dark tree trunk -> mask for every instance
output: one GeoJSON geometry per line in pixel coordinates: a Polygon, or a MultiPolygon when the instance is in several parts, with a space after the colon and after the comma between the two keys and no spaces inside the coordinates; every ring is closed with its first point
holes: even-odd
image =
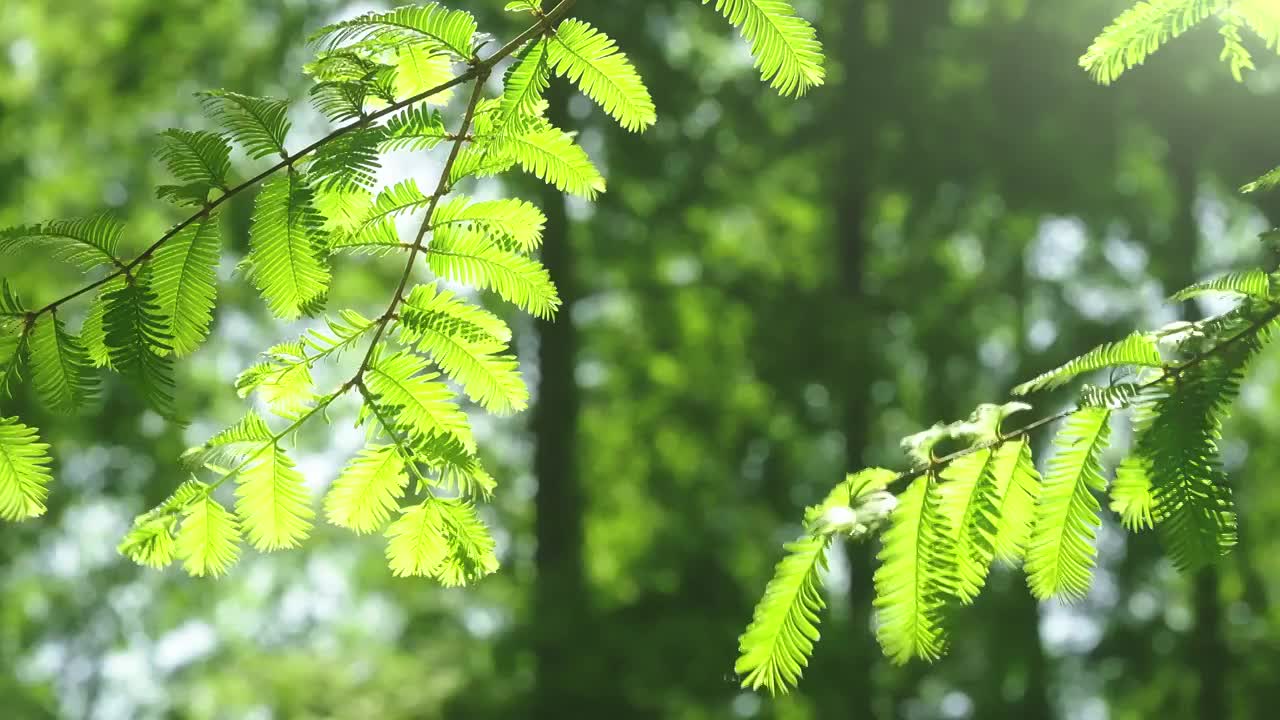
{"type": "MultiPolygon", "coordinates": [[[[1230,718],[1231,714],[1226,687],[1231,658],[1222,627],[1222,607],[1220,595],[1220,577],[1217,568],[1210,566],[1199,571],[1195,576],[1193,593],[1194,623],[1186,649],[1188,665],[1197,677],[1196,718],[1230,718]]],[[[1195,213],[1195,204],[1198,191],[1196,138],[1181,134],[1171,155],[1174,159],[1173,170],[1178,213],[1173,226],[1173,253],[1175,266],[1171,268],[1172,289],[1179,289],[1197,280],[1196,260],[1199,249],[1199,228],[1195,213]]],[[[1191,322],[1200,318],[1195,304],[1187,304],[1183,318],[1191,322]]]]}
{"type": "MultiPolygon", "coordinates": [[[[583,556],[583,495],[577,470],[576,447],[580,399],[574,376],[578,339],[570,311],[577,296],[568,216],[564,196],[550,188],[542,192],[541,203],[547,217],[542,259],[558,286],[563,305],[554,320],[538,322],[538,384],[531,424],[534,437],[534,469],[538,483],[535,502],[536,572],[530,620],[535,661],[535,684],[529,717],[539,720],[560,719],[583,705],[583,681],[578,676],[576,658],[582,656],[583,625],[589,618],[583,556]]],[[[566,127],[567,96],[561,84],[555,84],[548,95],[550,120],[558,126],[566,127]]]]}
{"type": "MultiPolygon", "coordinates": [[[[840,41],[833,50],[847,77],[843,87],[831,94],[827,114],[834,126],[829,130],[837,145],[827,183],[833,214],[832,240],[838,263],[835,330],[846,340],[830,381],[837,394],[847,471],[857,471],[864,466],[863,458],[870,443],[870,386],[877,376],[866,280],[869,245],[867,233],[871,195],[876,119],[870,103],[875,77],[868,69],[867,60],[872,53],[864,24],[864,9],[855,3],[844,3],[838,21],[840,41]]],[[[839,705],[847,718],[868,719],[876,717],[877,695],[874,679],[876,668],[883,660],[871,629],[875,545],[867,541],[847,544],[850,575],[847,638],[842,641],[846,666],[840,670],[845,683],[839,705]]]]}

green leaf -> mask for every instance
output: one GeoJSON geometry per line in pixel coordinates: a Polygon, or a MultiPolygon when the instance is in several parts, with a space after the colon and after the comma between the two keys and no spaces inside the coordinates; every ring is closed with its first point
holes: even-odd
{"type": "Polygon", "coordinates": [[[70,263],[86,271],[104,265],[123,266],[116,253],[125,228],[109,214],[101,214],[90,218],[53,221],[37,225],[21,226],[0,230],[0,256],[17,253],[22,250],[35,247],[52,258],[70,263]]]}
{"type": "Polygon", "coordinates": [[[494,414],[506,414],[524,410],[528,403],[528,391],[519,373],[517,358],[506,353],[506,339],[499,339],[499,334],[509,339],[510,332],[496,316],[460,300],[448,291],[439,291],[434,284],[415,288],[402,306],[399,330],[400,341],[429,354],[439,367],[461,386],[470,399],[494,414]]]}
{"type": "Polygon", "coordinates": [[[314,380],[311,371],[311,360],[303,343],[295,341],[276,345],[264,354],[266,359],[250,367],[238,376],[235,383],[238,395],[243,398],[255,393],[271,411],[282,418],[295,419],[300,417],[311,407],[317,396],[313,390],[314,380]]]}
{"type": "Polygon", "coordinates": [[[299,173],[290,172],[266,182],[255,203],[250,234],[251,249],[247,261],[251,276],[273,313],[282,319],[296,319],[326,294],[330,280],[330,270],[322,260],[323,238],[320,231],[324,219],[312,207],[313,193],[299,173]]]}
{"type": "Polygon", "coordinates": [[[1111,487],[1111,510],[1119,514],[1125,527],[1132,532],[1154,528],[1152,484],[1146,461],[1140,455],[1127,457],[1117,468],[1115,479],[1111,487]]]}
{"type": "Polygon", "coordinates": [[[591,200],[606,189],[606,181],[581,147],[575,143],[572,135],[541,120],[530,123],[518,130],[494,137],[487,151],[503,160],[515,161],[525,171],[562,191],[591,200]]]}
{"type": "MultiPolygon", "coordinates": [[[[394,49],[393,62],[395,69],[395,96],[399,98],[414,97],[440,86],[453,79],[455,75],[453,58],[432,43],[403,44],[394,49]]],[[[452,95],[452,90],[447,90],[428,97],[427,102],[439,105],[446,104],[452,95]]]]}
{"type": "Polygon", "coordinates": [[[1280,167],[1277,167],[1255,180],[1241,187],[1240,191],[1247,194],[1250,193],[1271,191],[1280,186],[1280,167]]]}
{"type": "Polygon", "coordinates": [[[54,313],[40,316],[33,328],[30,340],[30,352],[33,377],[35,388],[42,401],[53,410],[64,413],[70,413],[94,400],[97,393],[97,379],[94,374],[86,351],[79,339],[66,331],[64,323],[54,313]]]}
{"type": "Polygon", "coordinates": [[[184,188],[190,191],[187,195],[195,199],[197,205],[203,204],[212,190],[226,191],[228,187],[227,180],[231,168],[230,157],[231,148],[225,137],[219,133],[171,129],[161,133],[162,143],[157,155],[174,177],[185,184],[184,188]]]}
{"type": "Polygon", "coordinates": [[[538,262],[520,254],[499,248],[490,238],[479,232],[447,226],[438,229],[425,253],[431,270],[442,278],[481,289],[496,291],[503,299],[540,318],[548,318],[554,315],[561,302],[556,289],[546,268],[538,262]]]}
{"type": "Polygon", "coordinates": [[[375,445],[367,448],[345,468],[326,495],[324,505],[326,516],[331,523],[363,534],[382,530],[389,522],[392,512],[398,508],[409,481],[403,457],[396,446],[390,445],[375,445]]]}
{"type": "Polygon", "coordinates": [[[314,511],[310,506],[310,498],[302,477],[290,459],[275,443],[259,452],[237,475],[236,510],[251,545],[261,551],[270,551],[299,547],[311,530],[314,511]]]}
{"type": "Polygon", "coordinates": [[[1171,298],[1176,301],[1183,301],[1211,293],[1227,293],[1256,298],[1265,302],[1271,298],[1271,289],[1270,276],[1261,270],[1256,269],[1240,272],[1230,273],[1205,281],[1194,284],[1175,293],[1171,298]]]}
{"type": "Polygon", "coordinates": [[[29,329],[24,320],[0,320],[0,397],[8,396],[21,380],[24,361],[29,340],[29,329]]]}
{"type": "Polygon", "coordinates": [[[137,564],[157,570],[165,568],[173,562],[175,550],[174,533],[177,521],[171,515],[160,519],[150,520],[132,527],[117,547],[117,551],[137,564]]]}
{"type": "Polygon", "coordinates": [[[387,530],[387,559],[394,575],[398,577],[421,576],[434,578],[449,587],[465,585],[496,570],[498,564],[494,551],[495,545],[487,530],[476,514],[473,506],[465,501],[430,499],[423,503],[406,509],[387,530]]]}
{"type": "MultiPolygon", "coordinates": [[[[715,8],[739,29],[749,44],[763,79],[781,94],[799,96],[824,83],[823,50],[812,25],[798,15],[790,3],[777,0],[715,0],[715,8]]],[[[703,0],[704,6],[713,0],[703,0]]]]}
{"type": "Polygon", "coordinates": [[[549,62],[549,40],[540,39],[527,47],[510,67],[504,79],[504,86],[500,114],[504,119],[522,116],[535,116],[539,114],[543,96],[549,87],[551,70],[549,62]]]}
{"type": "Polygon", "coordinates": [[[12,288],[6,280],[0,278],[0,318],[21,318],[25,316],[28,311],[20,297],[12,288]]]}
{"type": "Polygon", "coordinates": [[[319,43],[328,50],[353,42],[375,42],[389,47],[430,41],[438,43],[464,62],[472,59],[472,40],[478,27],[473,16],[463,11],[449,10],[434,2],[420,6],[407,6],[384,12],[370,12],[353,19],[330,24],[317,30],[310,38],[310,42],[319,43]]]}
{"type": "Polygon", "coordinates": [[[463,499],[429,500],[436,507],[449,551],[433,574],[436,580],[446,587],[459,587],[468,585],[496,571],[499,565],[496,555],[496,544],[487,528],[480,519],[473,504],[463,499]]]}
{"type": "Polygon", "coordinates": [[[630,131],[641,131],[656,123],[656,112],[648,90],[625,53],[619,51],[613,40],[587,23],[572,18],[559,23],[548,47],[548,62],[558,76],[566,77],[598,104],[624,128],[630,131]]]}
{"type": "Polygon", "coordinates": [[[109,350],[106,343],[105,317],[109,297],[126,286],[127,280],[121,275],[107,281],[102,287],[98,294],[91,302],[81,329],[80,337],[94,366],[112,368],[109,350]]]}
{"type": "Polygon", "coordinates": [[[943,470],[939,493],[941,514],[946,517],[954,548],[955,594],[965,604],[972,603],[984,586],[995,551],[994,547],[1001,500],[999,493],[1001,487],[994,474],[994,450],[982,449],[956,459],[943,470]]]}
{"type": "Polygon", "coordinates": [[[1019,395],[1055,388],[1065,384],[1081,374],[1111,367],[1128,366],[1162,367],[1163,361],[1155,341],[1150,335],[1134,333],[1120,341],[1103,344],[1064,364],[1014,388],[1012,392],[1019,395]]]}
{"type": "MultiPolygon", "coordinates": [[[[1238,340],[1194,366],[1188,366],[1175,378],[1150,387],[1144,395],[1137,419],[1139,430],[1135,453],[1143,459],[1150,474],[1151,516],[1173,562],[1182,570],[1194,570],[1216,560],[1236,544],[1236,519],[1232,509],[1230,484],[1222,468],[1218,444],[1223,422],[1237,394],[1247,362],[1261,349],[1261,338],[1256,334],[1238,340]]],[[[1228,324],[1223,332],[1239,331],[1240,327],[1228,324]]],[[[1248,317],[1241,317],[1236,325],[1250,321],[1248,317]]]]}
{"type": "Polygon", "coordinates": [[[369,87],[365,82],[332,80],[318,83],[309,90],[313,107],[332,122],[339,123],[362,118],[369,93],[369,87]]]}
{"type": "Polygon", "coordinates": [[[434,503],[426,502],[404,510],[398,519],[387,528],[386,535],[388,539],[386,554],[391,571],[396,577],[430,576],[443,561],[448,549],[437,513],[434,509],[434,503]]]}
{"type": "Polygon", "coordinates": [[[891,525],[882,538],[882,548],[878,556],[881,565],[875,573],[877,620],[876,634],[881,646],[893,662],[901,664],[914,657],[934,661],[946,652],[947,639],[942,624],[947,597],[954,595],[957,581],[955,574],[953,533],[941,508],[940,488],[936,479],[926,475],[915,480],[899,497],[899,502],[891,517],[891,525]]]}
{"type": "Polygon", "coordinates": [[[432,198],[421,191],[414,179],[410,178],[381,191],[369,210],[359,222],[347,232],[342,233],[333,240],[330,247],[331,252],[357,252],[371,254],[382,254],[403,248],[395,223],[395,217],[425,209],[430,206],[432,198]]]}
{"type": "Polygon", "coordinates": [[[376,186],[378,170],[382,167],[379,149],[386,136],[385,128],[378,126],[351,131],[325,143],[315,152],[307,168],[311,182],[320,190],[353,191],[359,189],[368,189],[376,186]]]}
{"type": "Polygon", "coordinates": [[[163,569],[173,562],[176,548],[174,537],[181,514],[186,508],[207,492],[207,486],[191,478],[181,484],[167,499],[154,508],[136,517],[131,528],[117,547],[117,551],[139,564],[156,569],[163,569]]]}
{"type": "Polygon", "coordinates": [[[445,383],[439,381],[439,373],[427,372],[427,364],[422,358],[407,352],[385,355],[377,351],[372,358],[365,377],[369,390],[386,406],[397,409],[396,416],[398,424],[409,428],[417,435],[427,439],[438,436],[450,437],[461,443],[469,453],[474,453],[476,447],[466,415],[453,399],[453,393],[445,383]]]}
{"type": "Polygon", "coordinates": [[[216,578],[225,575],[239,559],[241,534],[240,525],[235,515],[229,511],[213,498],[209,487],[200,482],[204,489],[204,495],[185,507],[182,523],[177,534],[174,550],[177,558],[181,559],[187,572],[194,577],[212,576],[216,578]]]}
{"type": "Polygon", "coordinates": [[[187,450],[181,458],[185,467],[196,469],[203,467],[208,467],[220,472],[229,472],[230,467],[242,463],[274,442],[274,433],[262,418],[255,411],[249,411],[240,421],[216,434],[200,446],[187,450]]]}
{"type": "Polygon", "coordinates": [[[273,154],[288,158],[288,153],[284,144],[291,126],[288,116],[288,102],[278,99],[248,96],[224,90],[197,93],[207,113],[227,130],[232,139],[241,145],[250,158],[259,159],[273,154]]]}
{"type": "Polygon", "coordinates": [[[51,482],[49,446],[41,442],[36,429],[23,424],[16,417],[0,418],[0,519],[15,521],[40,516],[46,511],[45,501],[48,495],[48,486],[51,482]]]}
{"type": "Polygon", "coordinates": [[[432,217],[433,228],[451,225],[460,225],[481,230],[497,241],[501,241],[510,249],[526,253],[533,251],[541,245],[546,218],[540,209],[531,203],[516,199],[501,199],[476,202],[465,196],[456,196],[439,205],[432,217]]]}
{"type": "Polygon", "coordinates": [[[1079,62],[1100,83],[1105,85],[1114,82],[1127,70],[1142,64],[1148,56],[1169,40],[1182,34],[1228,4],[1228,0],[1144,0],[1137,3],[1117,17],[1097,38],[1079,62]]]}
{"type": "Polygon", "coordinates": [[[1219,34],[1223,41],[1223,49],[1220,55],[1220,60],[1228,62],[1234,79],[1238,82],[1243,82],[1243,74],[1245,70],[1255,70],[1256,68],[1249,50],[1244,46],[1241,31],[1245,23],[1241,15],[1229,9],[1219,14],[1220,21],[1219,34]]]}
{"type": "Polygon", "coordinates": [[[421,104],[391,117],[388,121],[379,148],[385,152],[401,150],[415,151],[431,149],[448,139],[449,135],[440,112],[426,107],[421,104]]]}
{"type": "Polygon", "coordinates": [[[1041,491],[1041,477],[1034,464],[1029,440],[1025,436],[1019,440],[1004,443],[996,452],[993,471],[998,486],[997,495],[1001,498],[997,512],[996,533],[994,544],[995,557],[1010,564],[1017,564],[1022,560],[1031,536],[1036,512],[1036,503],[1041,491]]]}
{"type": "Polygon", "coordinates": [[[739,639],[739,656],[735,664],[735,671],[741,678],[742,687],[756,690],[764,687],[772,694],[784,693],[796,686],[819,638],[818,625],[825,604],[820,591],[821,573],[826,570],[826,553],[830,537],[805,535],[783,547],[787,554],[778,564],[761,600],[756,606],[751,623],[739,639]]]}
{"type": "Polygon", "coordinates": [[[1280,51],[1280,7],[1271,0],[1234,0],[1229,7],[1230,11],[1242,17],[1249,28],[1262,39],[1268,49],[1275,51],[1280,51]]]}
{"type": "Polygon", "coordinates": [[[151,263],[150,283],[155,292],[157,302],[166,321],[166,334],[172,337],[172,349],[177,356],[184,356],[196,350],[208,335],[216,299],[216,273],[220,252],[220,239],[217,218],[206,217],[188,226],[157,251],[151,263]]]}
{"type": "Polygon", "coordinates": [[[150,406],[165,417],[173,417],[175,412],[173,368],[172,359],[168,355],[172,349],[168,323],[155,293],[143,282],[134,282],[106,295],[103,321],[104,341],[112,367],[126,377],[140,390],[150,406]]]}
{"type": "Polygon", "coordinates": [[[1093,493],[1105,491],[1106,481],[1101,473],[1100,456],[1108,445],[1110,410],[1099,408],[1085,408],[1074,413],[1065,420],[1054,441],[1056,452],[1048,465],[1036,511],[1036,520],[1027,554],[1026,567],[1031,591],[1039,600],[1057,596],[1072,599],[1083,598],[1089,587],[1097,551],[1093,543],[1100,523],[1100,505],[1093,493]]]}

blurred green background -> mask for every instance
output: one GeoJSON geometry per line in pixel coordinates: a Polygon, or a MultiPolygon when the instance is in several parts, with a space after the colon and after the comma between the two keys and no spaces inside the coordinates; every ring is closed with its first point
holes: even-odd
{"type": "MultiPolygon", "coordinates": [[[[100,414],[72,422],[48,417],[23,395],[0,406],[43,427],[61,462],[47,517],[0,529],[0,717],[21,719],[722,718],[1085,719],[1274,717],[1280,693],[1280,495],[1273,490],[1280,459],[1280,363],[1265,357],[1238,405],[1224,448],[1242,514],[1240,547],[1227,563],[1192,578],[1178,577],[1150,538],[1125,536],[1108,518],[1096,587],[1083,603],[1035,605],[1016,572],[997,572],[986,595],[957,618],[953,654],[935,665],[889,666],[869,633],[870,546],[841,548],[828,578],[830,607],[817,655],[798,693],[776,701],[739,690],[732,671],[737,639],[796,520],[846,472],[872,463],[900,467],[896,438],[1005,396],[1013,383],[1133,327],[1177,319],[1165,295],[1204,275],[1258,261],[1258,233],[1280,222],[1280,205],[1248,205],[1233,189],[1280,161],[1280,64],[1268,60],[1240,86],[1218,62],[1213,29],[1195,31],[1112,88],[1096,87],[1075,61],[1123,0],[811,0],[795,4],[818,25],[829,52],[829,84],[798,102],[778,99],[759,83],[743,46],[715,13],[694,0],[650,0],[644,3],[581,2],[579,14],[618,39],[650,84],[661,122],[643,137],[625,134],[576,96],[555,100],[609,176],[610,192],[590,207],[518,182],[507,189],[539,202],[552,218],[545,257],[570,304],[555,325],[522,325],[517,345],[539,398],[534,412],[481,426],[482,442],[501,488],[486,517],[498,530],[503,571],[466,591],[390,577],[379,541],[321,527],[305,551],[245,558],[229,578],[214,582],[137,569],[113,551],[128,522],[179,484],[178,452],[238,416],[232,378],[260,349],[299,330],[271,322],[250,288],[227,272],[214,340],[185,366],[180,387],[196,421],[186,429],[164,424],[119,384],[110,385],[100,414]]],[[[129,247],[143,248],[178,217],[151,197],[163,173],[151,156],[157,130],[201,124],[193,91],[214,87],[304,99],[305,32],[377,4],[318,0],[5,0],[0,10],[0,226],[113,209],[130,221],[129,247]]],[[[304,437],[299,458],[318,492],[358,446],[361,434],[341,419],[304,437]]],[[[344,269],[334,306],[380,305],[397,269],[374,262],[344,269]]],[[[51,267],[1,267],[36,302],[76,281],[51,267]]],[[[497,0],[454,0],[504,38],[519,30],[497,0]]],[[[229,257],[245,251],[248,204],[230,207],[229,257]]],[[[299,111],[304,132],[323,133],[317,119],[299,111]]]]}

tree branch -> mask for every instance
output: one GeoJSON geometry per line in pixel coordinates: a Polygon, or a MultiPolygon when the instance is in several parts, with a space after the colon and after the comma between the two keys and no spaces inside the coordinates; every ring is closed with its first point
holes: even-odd
{"type": "MultiPolygon", "coordinates": [[[[996,439],[974,445],[933,460],[926,465],[901,472],[886,484],[890,486],[915,479],[927,473],[936,473],[958,460],[979,451],[996,448],[1010,441],[1023,437],[1040,428],[1066,418],[1086,406],[1078,404],[1068,409],[1037,420],[1011,431],[999,433],[996,439]]],[[[1168,380],[1177,378],[1190,369],[1225,351],[1243,339],[1253,336],[1280,317],[1280,304],[1274,304],[1263,316],[1241,332],[1176,366],[1164,368],[1159,376],[1138,386],[1139,391],[1148,389],[1168,380]]]]}
{"type": "MultiPolygon", "coordinates": [[[[206,217],[226,202],[281,170],[291,166],[327,144],[367,125],[466,82],[479,79],[481,85],[488,78],[496,64],[515,52],[528,41],[550,30],[553,24],[565,16],[577,0],[562,0],[553,9],[542,16],[539,20],[488,57],[474,60],[466,71],[449,80],[336,129],[296,153],[286,155],[277,163],[254,176],[230,188],[196,212],[174,226],[130,262],[125,263],[113,258],[118,268],[111,273],[29,314],[32,319],[107,284],[118,277],[129,274],[137,267],[146,263],[158,250],[188,227],[206,217]]],[[[467,135],[465,129],[458,134],[467,135]]]]}

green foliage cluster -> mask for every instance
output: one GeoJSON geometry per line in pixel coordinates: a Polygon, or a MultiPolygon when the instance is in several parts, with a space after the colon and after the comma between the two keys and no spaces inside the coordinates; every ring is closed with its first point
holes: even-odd
{"type": "MultiPolygon", "coordinates": [[[[902,473],[876,468],[849,475],[824,502],[807,510],[803,533],[786,551],[741,641],[737,667],[743,686],[783,694],[796,685],[818,638],[821,575],[831,541],[841,536],[868,542],[876,528],[885,525],[875,576],[876,636],[886,655],[899,664],[916,657],[933,661],[947,652],[948,626],[958,606],[974,602],[996,560],[1025,571],[1030,592],[1038,599],[1078,600],[1088,592],[1097,555],[1095,539],[1102,522],[1100,497],[1109,492],[1109,506],[1130,531],[1155,530],[1177,568],[1189,572],[1216,561],[1236,544],[1236,516],[1218,448],[1222,425],[1251,360],[1262,350],[1280,321],[1280,275],[1257,269],[1224,275],[1180,290],[1172,299],[1183,302],[1207,294],[1230,294],[1240,299],[1232,310],[1204,321],[1175,323],[1095,348],[1014,388],[1016,396],[1062,387],[1085,373],[1110,372],[1105,384],[1082,386],[1075,407],[1015,429],[1004,428],[1006,417],[1031,407],[1020,402],[980,406],[967,421],[938,425],[902,441],[912,468],[902,473]],[[1109,482],[1103,462],[1113,426],[1127,413],[1136,440],[1109,482]],[[1060,421],[1042,475],[1033,463],[1029,434],[1060,421]],[[896,496],[888,491],[906,482],[896,496]]],[[[1080,61],[1100,83],[1110,83],[1170,39],[1213,17],[1221,21],[1226,45],[1223,56],[1236,76],[1253,66],[1238,30],[1248,26],[1272,49],[1280,49],[1280,9],[1269,1],[1152,0],[1137,3],[1103,32],[1080,61]]],[[[1277,171],[1243,187],[1245,193],[1275,188],[1277,171]]]]}
{"type": "MultiPolygon", "coordinates": [[[[0,230],[0,257],[33,251],[93,274],[87,285],[44,306],[30,307],[0,279],[0,395],[27,381],[49,409],[70,414],[93,408],[102,368],[122,374],[165,418],[182,419],[176,378],[178,362],[200,348],[213,328],[222,255],[220,209],[228,200],[260,184],[251,215],[249,251],[239,268],[279,320],[324,317],[323,324],[269,349],[235,380],[236,390],[259,407],[182,457],[192,474],[167,500],[138,518],[118,549],[140,564],[160,568],[179,560],[192,576],[222,576],[237,562],[243,542],[262,552],[299,547],[318,520],[309,491],[287,448],[305,422],[324,420],[338,398],[355,395],[368,444],[342,471],[321,502],[325,520],[359,534],[384,532],[388,564],[396,576],[428,576],[447,586],[463,585],[497,570],[495,544],[476,504],[490,497],[497,483],[481,464],[467,405],[498,415],[520,412],[530,404],[507,322],[481,305],[475,293],[490,293],[538,318],[553,318],[562,304],[549,273],[536,257],[546,219],[536,205],[514,198],[478,200],[455,191],[462,182],[520,169],[567,193],[591,200],[606,188],[604,178],[571,132],[548,121],[543,97],[554,77],[566,78],[628,131],[644,131],[658,119],[649,92],[633,64],[612,39],[586,22],[568,17],[573,0],[544,9],[540,0],[518,0],[505,9],[531,18],[526,31],[487,55],[489,40],[470,13],[433,3],[372,12],[323,27],[310,37],[317,54],[304,68],[312,78],[311,106],[337,126],[315,142],[296,150],[289,102],[222,90],[200,93],[200,103],[217,130],[168,130],[161,133],[158,156],[175,181],[157,188],[157,198],[195,211],[129,261],[122,255],[123,223],[109,215],[0,230]],[[360,308],[327,308],[330,289],[343,276],[342,257],[354,254],[405,259],[387,304],[370,318],[360,308]],[[436,150],[447,152],[439,177],[427,191],[414,178],[379,188],[378,175],[388,153],[436,150]],[[359,360],[348,379],[331,389],[317,387],[317,368],[337,363],[349,352],[359,360]],[[273,163],[243,181],[234,180],[231,158],[236,147],[251,161],[273,163]],[[78,332],[68,328],[73,300],[88,300],[78,332]],[[488,98],[489,82],[503,61],[510,61],[497,95],[488,98]],[[469,89],[458,108],[448,104],[455,89],[469,89]],[[414,285],[423,265],[435,278],[414,285]],[[409,219],[417,230],[400,232],[409,219]]],[[[716,4],[750,43],[763,77],[784,94],[800,94],[822,82],[821,50],[812,27],[786,1],[741,0],[716,4]]],[[[15,521],[43,514],[51,477],[51,453],[36,429],[16,418],[0,418],[0,517],[15,521]]]]}

